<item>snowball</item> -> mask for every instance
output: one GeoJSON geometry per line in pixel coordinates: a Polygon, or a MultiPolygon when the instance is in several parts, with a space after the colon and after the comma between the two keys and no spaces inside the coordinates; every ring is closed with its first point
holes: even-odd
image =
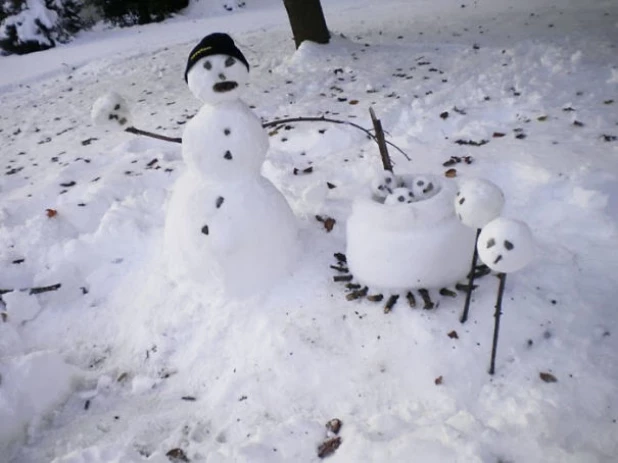
{"type": "Polygon", "coordinates": [[[414,196],[411,191],[407,188],[403,187],[398,187],[393,190],[392,194],[388,195],[385,200],[384,204],[388,205],[407,204],[414,200],[414,196]]]}
{"type": "Polygon", "coordinates": [[[466,225],[475,229],[480,229],[501,214],[505,200],[502,190],[492,182],[482,179],[470,179],[461,183],[455,199],[455,210],[460,220],[466,225]]]}
{"type": "Polygon", "coordinates": [[[211,105],[215,105],[225,101],[227,102],[237,100],[240,92],[248,81],[249,73],[247,67],[240,61],[236,58],[225,55],[211,55],[203,58],[196,62],[191,68],[187,76],[187,80],[189,88],[194,96],[203,102],[211,105]]]}
{"type": "MultiPolygon", "coordinates": [[[[440,288],[454,284],[467,275],[474,248],[475,231],[461,224],[455,215],[453,205],[456,189],[454,181],[429,175],[421,177],[434,185],[433,195],[410,203],[403,207],[387,207],[372,197],[360,198],[354,202],[352,212],[347,223],[347,259],[350,270],[358,282],[371,288],[397,291],[418,288],[440,288]]],[[[405,183],[410,185],[418,177],[402,176],[405,183]]]]}
{"type": "Polygon", "coordinates": [[[59,354],[51,352],[36,352],[27,355],[0,361],[0,375],[2,379],[0,386],[0,442],[8,442],[19,437],[31,420],[51,412],[63,402],[71,392],[74,373],[73,369],[63,361],[59,354]]]}
{"type": "Polygon", "coordinates": [[[430,197],[437,193],[435,183],[429,176],[425,176],[419,175],[420,176],[415,176],[405,184],[410,188],[412,192],[414,197],[418,200],[430,197]]]}
{"type": "Polygon", "coordinates": [[[97,99],[93,105],[91,113],[91,117],[96,125],[105,126],[111,126],[117,128],[126,128],[131,126],[131,116],[129,106],[122,96],[114,92],[110,92],[97,99]]]}
{"type": "Polygon", "coordinates": [[[503,273],[514,272],[524,267],[533,259],[535,248],[533,237],[529,227],[524,223],[520,221],[499,217],[486,225],[480,233],[477,244],[478,253],[482,262],[495,271],[503,273]]]}
{"type": "Polygon", "coordinates": [[[388,171],[382,171],[372,180],[371,185],[371,190],[376,197],[381,198],[386,198],[390,193],[391,195],[393,189],[396,188],[396,180],[395,176],[392,172],[388,171]]]}

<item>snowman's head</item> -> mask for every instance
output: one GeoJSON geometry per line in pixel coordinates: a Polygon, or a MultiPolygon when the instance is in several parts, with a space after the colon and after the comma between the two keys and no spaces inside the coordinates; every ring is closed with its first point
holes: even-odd
{"type": "Polygon", "coordinates": [[[486,225],[481,231],[477,244],[478,254],[483,263],[493,270],[502,273],[514,272],[526,266],[533,259],[535,247],[531,231],[525,223],[520,221],[499,217],[486,225]]]}
{"type": "Polygon", "coordinates": [[[482,179],[470,179],[462,182],[456,196],[454,205],[456,213],[464,225],[478,229],[482,228],[488,223],[500,215],[504,205],[505,200],[504,195],[500,188],[490,181],[482,179]]]}
{"type": "Polygon", "coordinates": [[[238,99],[240,91],[248,81],[249,65],[244,56],[236,46],[228,34],[216,33],[206,37],[194,48],[189,56],[185,73],[185,78],[192,93],[201,101],[208,104],[216,104],[226,101],[232,101],[238,99]]]}

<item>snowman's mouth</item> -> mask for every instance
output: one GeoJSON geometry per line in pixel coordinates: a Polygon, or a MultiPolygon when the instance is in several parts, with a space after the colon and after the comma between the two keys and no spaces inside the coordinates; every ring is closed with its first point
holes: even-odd
{"type": "Polygon", "coordinates": [[[220,93],[224,93],[233,90],[238,87],[238,83],[233,81],[226,81],[222,82],[219,82],[215,84],[214,83],[213,89],[215,92],[220,93]]]}

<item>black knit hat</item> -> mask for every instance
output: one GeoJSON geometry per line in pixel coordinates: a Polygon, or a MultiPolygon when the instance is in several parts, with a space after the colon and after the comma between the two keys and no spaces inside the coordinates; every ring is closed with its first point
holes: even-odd
{"type": "Polygon", "coordinates": [[[243,63],[249,71],[249,65],[246,59],[240,50],[236,46],[233,40],[228,34],[222,33],[213,33],[203,38],[200,42],[191,52],[189,56],[185,72],[185,81],[187,81],[187,77],[190,70],[196,63],[197,61],[206,56],[217,55],[223,55],[235,57],[243,63]]]}

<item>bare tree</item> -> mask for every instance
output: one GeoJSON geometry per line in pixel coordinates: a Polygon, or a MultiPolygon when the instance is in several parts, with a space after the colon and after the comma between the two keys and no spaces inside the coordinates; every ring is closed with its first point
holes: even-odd
{"type": "Polygon", "coordinates": [[[297,49],[303,41],[307,40],[323,44],[329,43],[330,35],[327,27],[320,0],[283,0],[288,15],[297,49]]]}

